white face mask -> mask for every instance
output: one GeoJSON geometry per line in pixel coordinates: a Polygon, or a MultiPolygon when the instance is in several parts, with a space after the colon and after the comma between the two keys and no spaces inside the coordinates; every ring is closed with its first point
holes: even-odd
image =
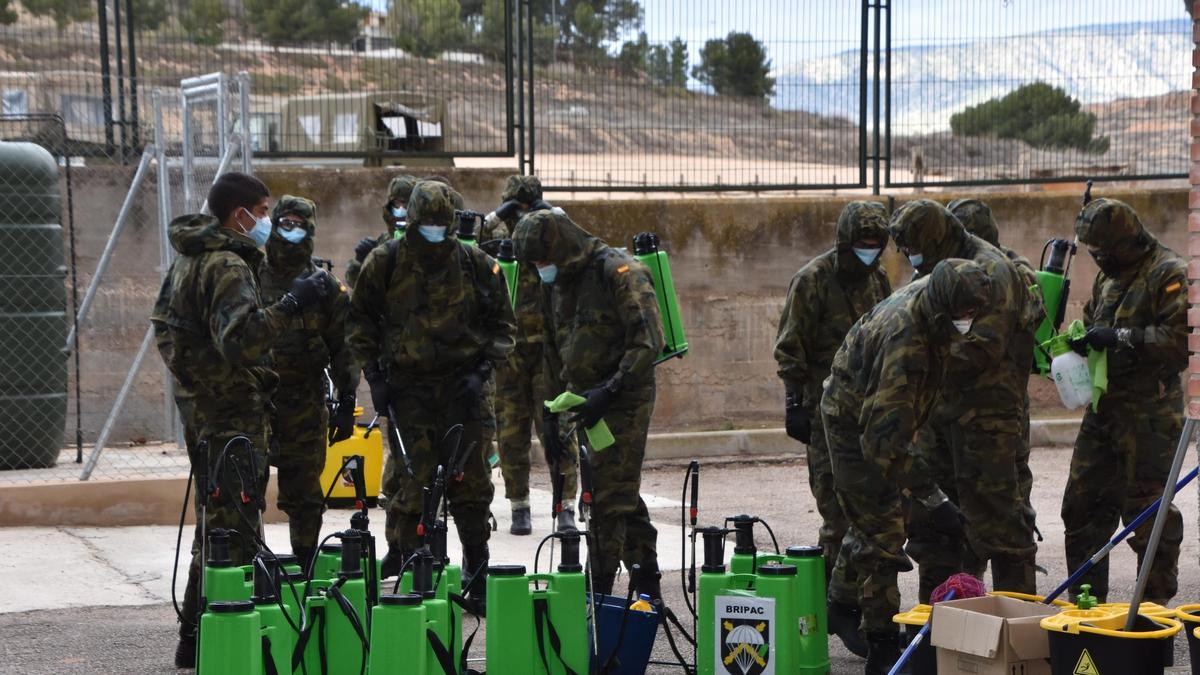
{"type": "Polygon", "coordinates": [[[419,225],[418,229],[421,235],[430,243],[440,243],[445,240],[446,226],[432,225],[419,225]]]}
{"type": "Polygon", "coordinates": [[[965,335],[970,331],[973,323],[973,318],[966,318],[964,319],[952,319],[952,322],[955,328],[960,334],[965,335]]]}
{"type": "Polygon", "coordinates": [[[919,268],[923,263],[923,254],[914,254],[908,256],[910,263],[914,269],[919,268]]]}
{"type": "Polygon", "coordinates": [[[273,227],[269,216],[264,216],[261,218],[257,218],[247,209],[243,210],[254,219],[255,224],[251,229],[244,232],[244,234],[253,240],[258,247],[264,246],[268,240],[273,227]]]}
{"type": "Polygon", "coordinates": [[[852,250],[864,265],[869,266],[873,264],[880,254],[882,249],[878,248],[864,248],[852,247],[852,250]]]}
{"type": "Polygon", "coordinates": [[[557,267],[554,263],[549,265],[537,267],[537,271],[541,279],[544,283],[551,284],[555,281],[557,273],[557,267]]]}

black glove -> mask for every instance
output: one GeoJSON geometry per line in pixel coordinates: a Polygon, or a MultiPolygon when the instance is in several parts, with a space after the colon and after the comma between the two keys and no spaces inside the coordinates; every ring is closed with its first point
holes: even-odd
{"type": "Polygon", "coordinates": [[[460,377],[455,388],[455,400],[466,406],[471,410],[477,409],[482,395],[483,388],[492,371],[492,365],[490,361],[482,361],[478,366],[470,370],[460,377]]]}
{"type": "Polygon", "coordinates": [[[932,510],[930,514],[933,528],[938,532],[945,535],[960,537],[965,533],[966,518],[958,507],[951,501],[947,499],[932,510]]]}
{"type": "Polygon", "coordinates": [[[794,394],[790,393],[785,397],[785,414],[786,418],[785,425],[787,436],[805,444],[809,444],[811,439],[811,420],[808,412],[800,403],[794,394]]]}
{"type": "Polygon", "coordinates": [[[312,273],[302,275],[293,280],[289,290],[279,302],[286,313],[295,314],[315,304],[326,297],[329,291],[329,275],[325,270],[320,269],[312,273]]]}
{"type": "Polygon", "coordinates": [[[573,408],[574,414],[570,421],[581,423],[585,429],[590,429],[600,422],[617,397],[618,388],[612,379],[601,386],[584,392],[585,402],[573,408]]]}
{"type": "Polygon", "coordinates": [[[376,240],[369,237],[363,237],[357,244],[354,250],[355,254],[355,260],[361,264],[376,246],[376,240]]]}
{"type": "Polygon", "coordinates": [[[369,386],[372,405],[377,415],[384,417],[389,417],[390,395],[390,388],[386,378],[376,366],[369,369],[364,368],[364,377],[367,381],[369,386]]]}
{"type": "Polygon", "coordinates": [[[336,406],[329,419],[328,444],[332,445],[350,438],[353,434],[355,423],[355,407],[356,401],[353,393],[340,397],[336,406]]]}
{"type": "Polygon", "coordinates": [[[1084,336],[1076,340],[1068,340],[1068,345],[1078,354],[1086,356],[1088,347],[1097,351],[1115,347],[1119,345],[1131,346],[1133,339],[1133,329],[1123,328],[1107,328],[1095,327],[1088,330],[1084,336]]]}
{"type": "Polygon", "coordinates": [[[542,435],[544,456],[548,466],[553,467],[560,464],[567,456],[567,449],[561,437],[557,414],[551,412],[549,408],[544,405],[542,413],[542,435]]]}

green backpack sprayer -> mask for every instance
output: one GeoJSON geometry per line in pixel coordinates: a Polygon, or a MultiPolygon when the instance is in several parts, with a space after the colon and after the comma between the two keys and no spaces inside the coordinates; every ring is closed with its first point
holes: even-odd
{"type": "MultiPolygon", "coordinates": [[[[1042,297],[1046,313],[1046,317],[1036,329],[1035,338],[1038,346],[1035,350],[1034,373],[1048,377],[1054,355],[1044,346],[1058,334],[1063,323],[1070,290],[1070,272],[1073,259],[1077,252],[1077,240],[1049,239],[1044,246],[1041,255],[1039,269],[1036,273],[1038,287],[1042,297]]],[[[1091,190],[1093,183],[1089,179],[1082,200],[1083,207],[1091,201],[1091,190]]]]}
{"type": "Polygon", "coordinates": [[[658,362],[685,355],[689,349],[684,333],[676,290],[667,253],[660,248],[660,240],[657,234],[650,232],[642,232],[633,238],[633,249],[635,257],[649,268],[663,324],[665,342],[663,351],[658,362]]]}

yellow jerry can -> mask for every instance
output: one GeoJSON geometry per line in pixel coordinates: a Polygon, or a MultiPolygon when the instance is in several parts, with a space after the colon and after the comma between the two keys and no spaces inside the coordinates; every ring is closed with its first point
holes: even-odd
{"type": "MultiPolygon", "coordinates": [[[[366,481],[366,494],[368,506],[375,507],[380,490],[382,477],[384,432],[381,426],[371,428],[366,422],[357,422],[354,433],[350,438],[327,447],[325,463],[321,476],[321,484],[323,492],[329,494],[328,505],[334,507],[355,507],[354,485],[349,470],[338,473],[347,457],[360,454],[364,459],[364,473],[366,481]]],[[[356,416],[362,416],[362,407],[355,409],[356,416]]]]}

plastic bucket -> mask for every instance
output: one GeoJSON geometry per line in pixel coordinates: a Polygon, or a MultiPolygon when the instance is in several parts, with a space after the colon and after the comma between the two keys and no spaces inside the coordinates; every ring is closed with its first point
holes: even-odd
{"type": "Polygon", "coordinates": [[[1200,635],[1196,635],[1200,628],[1200,604],[1180,605],[1175,611],[1176,617],[1183,625],[1189,649],[1192,675],[1200,675],[1200,635]]]}
{"type": "MultiPolygon", "coordinates": [[[[1139,606],[1138,614],[1146,616],[1163,616],[1176,619],[1176,611],[1153,602],[1142,602],[1139,606]]],[[[1125,618],[1129,610],[1130,603],[1109,603],[1098,604],[1097,609],[1111,609],[1121,614],[1122,619],[1117,627],[1123,627],[1125,618]]],[[[1174,637],[1163,642],[1164,652],[1164,664],[1168,667],[1174,666],[1174,637]]]]}
{"type": "MultiPolygon", "coordinates": [[[[932,606],[924,604],[919,604],[908,611],[897,614],[893,617],[893,622],[903,626],[905,645],[911,643],[921,629],[930,620],[932,606]]],[[[937,675],[936,658],[936,652],[927,634],[908,662],[910,675],[937,675]]]]}
{"type": "Polygon", "coordinates": [[[595,594],[591,597],[596,604],[595,617],[598,650],[596,668],[602,668],[615,651],[616,657],[613,662],[619,666],[611,671],[615,675],[642,675],[648,667],[657,632],[659,620],[657,613],[632,610],[626,611],[625,597],[595,594]],[[624,621],[624,631],[622,635],[621,626],[624,621]]]}
{"type": "MultiPolygon", "coordinates": [[[[1016,592],[1008,591],[989,591],[988,596],[1001,596],[1030,602],[1043,603],[1044,605],[1045,597],[1043,596],[1016,592]]],[[[1063,608],[1076,607],[1072,603],[1059,599],[1055,599],[1050,604],[1054,606],[1063,608]]]]}
{"type": "MultiPolygon", "coordinates": [[[[1178,620],[1169,617],[1139,615],[1131,632],[1120,629],[1104,628],[1094,625],[1088,619],[1063,614],[1047,617],[1039,623],[1048,633],[1052,675],[1076,675],[1080,673],[1114,673],[1148,675],[1163,674],[1166,664],[1164,645],[1173,643],[1173,639],[1183,626],[1178,620]]],[[[1106,617],[1100,617],[1101,621],[1115,615],[1111,613],[1106,617]]]]}

